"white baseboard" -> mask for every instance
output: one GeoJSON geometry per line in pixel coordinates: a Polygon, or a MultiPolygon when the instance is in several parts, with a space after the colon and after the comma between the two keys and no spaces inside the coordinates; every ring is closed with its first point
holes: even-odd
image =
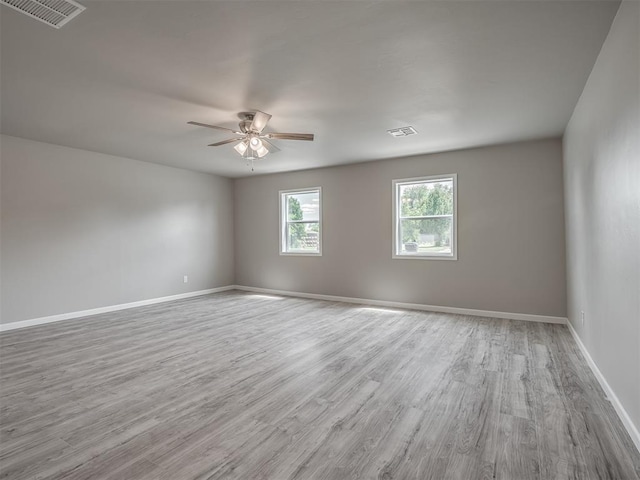
{"type": "Polygon", "coordinates": [[[568,327],[575,341],[605,393],[608,399],[613,406],[636,447],[640,453],[640,433],[611,387],[606,380],[589,353],[584,344],[573,327],[570,322],[567,322],[568,327]]]}
{"type": "Polygon", "coordinates": [[[238,290],[267,294],[289,296],[323,300],[342,302],[393,308],[397,308],[466,315],[495,318],[538,322],[560,324],[567,324],[567,317],[562,317],[546,316],[529,314],[489,311],[463,308],[451,307],[377,300],[317,294],[253,287],[238,285],[233,286],[238,290]]]}
{"type": "Polygon", "coordinates": [[[230,285],[215,288],[121,304],[80,311],[66,313],[20,321],[0,324],[0,332],[23,328],[121,310],[171,301],[236,289],[250,292],[289,296],[386,307],[393,308],[399,308],[485,317],[563,324],[567,324],[567,319],[563,317],[544,316],[528,314],[490,311],[450,307],[376,300],[288,291],[261,288],[237,285],[230,285]]]}
{"type": "Polygon", "coordinates": [[[0,332],[66,320],[106,313],[121,310],[161,303],[215,293],[234,289],[235,287],[231,285],[226,286],[197,291],[150,299],[86,310],[48,316],[21,321],[0,324],[0,332]]]}

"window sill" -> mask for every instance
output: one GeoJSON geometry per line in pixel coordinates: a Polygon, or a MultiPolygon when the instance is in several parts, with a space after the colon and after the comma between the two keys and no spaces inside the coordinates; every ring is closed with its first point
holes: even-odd
{"type": "Polygon", "coordinates": [[[452,255],[448,256],[442,255],[414,255],[408,254],[402,255],[394,254],[391,259],[412,260],[451,260],[458,261],[457,255],[452,255]]]}

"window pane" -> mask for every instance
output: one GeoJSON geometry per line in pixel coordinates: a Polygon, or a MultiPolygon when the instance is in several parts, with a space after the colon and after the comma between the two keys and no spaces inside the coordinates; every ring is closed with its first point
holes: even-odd
{"type": "Polygon", "coordinates": [[[401,216],[405,217],[409,216],[448,215],[453,215],[453,180],[437,181],[404,185],[400,185],[400,198],[401,216]]]}
{"type": "Polygon", "coordinates": [[[287,251],[319,252],[319,223],[291,223],[287,225],[287,251]]]}
{"type": "Polygon", "coordinates": [[[319,221],[319,191],[314,192],[289,194],[286,196],[287,200],[287,220],[290,221],[302,220],[307,221],[319,221]]]}
{"type": "Polygon", "coordinates": [[[452,250],[452,217],[444,217],[446,218],[411,220],[400,220],[400,238],[399,253],[404,254],[451,254],[452,250]]]}

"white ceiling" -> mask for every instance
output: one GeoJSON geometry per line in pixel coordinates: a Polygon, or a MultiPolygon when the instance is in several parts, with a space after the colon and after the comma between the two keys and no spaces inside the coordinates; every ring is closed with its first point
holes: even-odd
{"type": "Polygon", "coordinates": [[[191,120],[237,128],[237,112],[259,108],[273,115],[268,131],[316,133],[316,142],[275,141],[282,151],[256,163],[256,173],[286,171],[561,135],[575,105],[616,12],[619,2],[581,1],[255,1],[180,1],[84,2],[88,9],[59,31],[3,6],[1,10],[1,132],[9,135],[234,177],[252,174],[229,145],[213,148],[206,144],[227,138],[225,133],[186,125],[191,120]],[[412,124],[420,135],[398,139],[390,137],[385,130],[412,124]]]}

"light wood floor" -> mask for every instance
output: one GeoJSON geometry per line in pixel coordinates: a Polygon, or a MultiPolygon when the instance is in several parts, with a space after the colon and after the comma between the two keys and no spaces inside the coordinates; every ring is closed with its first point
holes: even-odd
{"type": "Polygon", "coordinates": [[[564,326],[395,310],[377,309],[329,302],[230,292],[9,332],[1,334],[1,413],[0,478],[126,479],[369,479],[615,479],[640,479],[640,457],[564,326]]]}

